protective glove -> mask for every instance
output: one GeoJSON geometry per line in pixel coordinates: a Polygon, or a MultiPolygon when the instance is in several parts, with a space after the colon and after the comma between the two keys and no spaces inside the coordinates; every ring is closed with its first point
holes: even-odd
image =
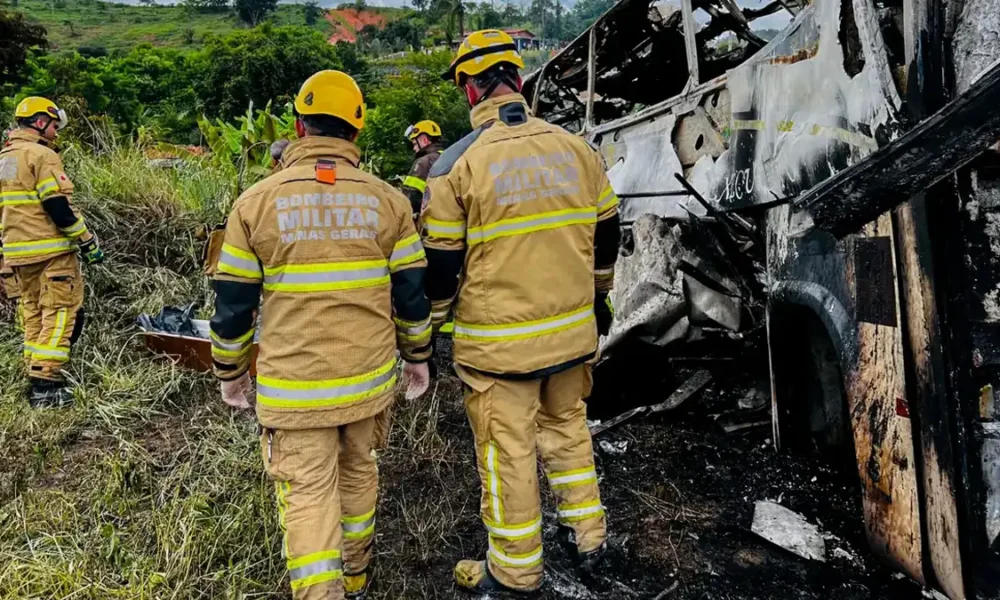
{"type": "Polygon", "coordinates": [[[79,250],[85,263],[89,265],[94,265],[103,263],[104,259],[104,255],[103,250],[99,247],[97,237],[93,236],[87,241],[79,244],[79,250]]]}
{"type": "Polygon", "coordinates": [[[225,381],[221,381],[221,392],[223,401],[229,406],[240,409],[250,409],[256,404],[256,398],[255,391],[252,385],[249,372],[247,372],[235,380],[225,381]]]}
{"type": "Polygon", "coordinates": [[[429,367],[427,362],[419,363],[414,363],[404,362],[403,373],[404,382],[406,386],[405,393],[406,400],[413,400],[423,395],[429,387],[430,379],[429,367]]]}
{"type": "Polygon", "coordinates": [[[595,300],[595,316],[599,335],[604,336],[608,334],[613,320],[613,313],[609,298],[607,293],[597,293],[595,300]]]}

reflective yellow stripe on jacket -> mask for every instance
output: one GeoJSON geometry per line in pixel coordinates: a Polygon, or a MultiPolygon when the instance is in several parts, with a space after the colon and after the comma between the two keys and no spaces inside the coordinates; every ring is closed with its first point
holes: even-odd
{"type": "Polygon", "coordinates": [[[316,409],[347,404],[373,397],[390,389],[395,385],[397,377],[396,372],[397,361],[395,357],[379,368],[364,374],[346,378],[312,381],[301,381],[257,376],[257,400],[262,405],[275,408],[306,409],[316,409]]]}
{"type": "Polygon", "coordinates": [[[432,323],[430,317],[421,322],[413,322],[394,317],[394,321],[401,336],[408,341],[416,342],[429,341],[432,335],[432,323]]]}
{"type": "Polygon", "coordinates": [[[593,321],[595,317],[593,305],[589,304],[583,308],[551,317],[533,321],[499,325],[477,325],[454,322],[454,338],[486,342],[498,342],[524,339],[557,333],[593,321]]]}
{"type": "Polygon", "coordinates": [[[598,199],[597,206],[597,213],[602,214],[619,205],[619,199],[610,185],[601,194],[598,199]]]}
{"type": "Polygon", "coordinates": [[[38,256],[58,253],[62,253],[73,248],[74,242],[68,238],[56,238],[29,242],[10,242],[4,245],[4,254],[12,258],[38,256]]]}
{"type": "Polygon", "coordinates": [[[217,272],[249,279],[258,280],[262,279],[262,274],[259,262],[256,256],[251,253],[224,242],[221,252],[217,267],[217,272]]]}
{"type": "Polygon", "coordinates": [[[469,228],[467,234],[467,241],[470,246],[502,237],[512,236],[559,228],[572,225],[597,223],[597,208],[583,208],[581,209],[569,209],[540,213],[533,215],[501,220],[481,227],[469,228]]]}
{"type": "Polygon", "coordinates": [[[45,179],[38,183],[35,188],[38,193],[40,199],[43,199],[59,190],[59,186],[54,176],[49,178],[45,179]]]}
{"type": "Polygon", "coordinates": [[[409,188],[415,189],[422,193],[426,190],[426,181],[417,177],[411,175],[406,177],[403,181],[402,185],[409,188]]]}
{"type": "Polygon", "coordinates": [[[264,290],[280,292],[320,292],[364,288],[388,284],[390,280],[389,261],[382,259],[364,261],[350,261],[330,263],[302,264],[293,264],[264,268],[264,290]]]}
{"type": "Polygon", "coordinates": [[[73,225],[61,230],[69,237],[75,239],[83,235],[87,230],[84,220],[81,216],[73,225]]]}
{"type": "Polygon", "coordinates": [[[0,205],[13,206],[35,204],[40,204],[39,194],[36,191],[28,190],[22,191],[10,191],[0,192],[0,205]]]}
{"type": "Polygon", "coordinates": [[[390,269],[394,271],[400,267],[420,260],[426,257],[425,252],[421,243],[419,234],[414,234],[397,243],[390,257],[389,264],[390,269]]]}
{"type": "Polygon", "coordinates": [[[464,239],[466,232],[466,225],[464,221],[442,221],[431,218],[426,218],[424,222],[424,227],[428,234],[433,237],[452,239],[464,239]]]}

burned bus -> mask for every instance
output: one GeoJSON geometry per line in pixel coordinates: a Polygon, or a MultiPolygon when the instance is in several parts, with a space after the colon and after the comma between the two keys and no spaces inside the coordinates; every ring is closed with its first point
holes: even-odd
{"type": "MultiPolygon", "coordinates": [[[[983,123],[995,126],[997,105],[966,98],[987,72],[996,80],[1000,43],[1000,1],[984,0],[777,0],[757,9],[741,8],[731,0],[621,0],[588,30],[525,80],[524,93],[536,115],[587,138],[604,156],[626,228],[644,226],[631,243],[650,243],[660,230],[648,222],[721,222],[757,238],[764,269],[746,285],[762,288],[776,446],[848,451],[860,482],[865,529],[872,550],[903,573],[956,599],[997,597],[1000,575],[1000,404],[993,392],[1000,384],[1000,154],[983,148],[983,123]],[[788,26],[766,40],[753,22],[774,14],[788,14],[788,26]]],[[[723,324],[728,313],[717,303],[703,309],[723,324]]],[[[736,231],[732,261],[743,260],[744,241],[736,231]]],[[[613,294],[618,325],[625,304],[613,294]]],[[[680,339],[664,329],[658,339],[680,339]]],[[[734,297],[748,290],[731,285],[734,297]]]]}

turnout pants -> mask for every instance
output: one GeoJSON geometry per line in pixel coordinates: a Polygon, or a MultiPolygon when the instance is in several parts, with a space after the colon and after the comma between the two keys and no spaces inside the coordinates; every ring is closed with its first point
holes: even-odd
{"type": "Polygon", "coordinates": [[[537,473],[536,450],[541,454],[548,482],[557,499],[559,523],[573,529],[579,550],[586,553],[597,548],[606,540],[605,512],[600,500],[590,434],[586,424],[586,410],[582,399],[589,394],[592,383],[590,365],[581,365],[545,378],[520,381],[495,378],[456,364],[456,371],[466,386],[465,406],[475,437],[478,470],[482,481],[481,516],[488,531],[489,547],[487,560],[490,573],[505,586],[525,590],[535,589],[541,584],[543,572],[540,502],[537,473]]]}
{"type": "Polygon", "coordinates": [[[69,360],[71,346],[79,336],[83,326],[82,309],[84,297],[84,286],[79,260],[74,252],[57,256],[41,262],[12,268],[20,294],[21,317],[24,333],[24,355],[30,377],[61,382],[63,368],[69,360]]]}
{"type": "Polygon", "coordinates": [[[374,537],[377,484],[377,470],[373,450],[379,416],[336,427],[304,430],[282,430],[264,429],[260,440],[266,472],[275,483],[280,525],[283,531],[282,553],[288,568],[293,598],[297,600],[339,600],[344,598],[343,576],[363,572],[370,563],[374,537]]]}

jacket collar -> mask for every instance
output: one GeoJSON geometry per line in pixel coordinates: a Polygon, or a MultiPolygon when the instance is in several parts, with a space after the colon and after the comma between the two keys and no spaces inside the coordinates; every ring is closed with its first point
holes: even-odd
{"type": "Polygon", "coordinates": [[[292,141],[286,148],[281,159],[281,163],[284,168],[288,168],[300,163],[314,162],[322,158],[339,159],[345,161],[354,167],[358,166],[360,159],[360,149],[353,143],[342,139],[317,136],[309,136],[292,141]]]}
{"type": "Polygon", "coordinates": [[[497,120],[499,117],[499,110],[501,106],[513,103],[521,103],[527,110],[527,103],[524,97],[520,94],[506,94],[493,98],[488,99],[482,102],[471,111],[470,118],[473,129],[478,128],[488,122],[497,120]]]}
{"type": "Polygon", "coordinates": [[[427,146],[418,152],[416,156],[419,158],[433,153],[439,153],[443,150],[439,143],[432,143],[427,146]]]}
{"type": "Polygon", "coordinates": [[[30,129],[21,128],[17,128],[8,133],[8,143],[16,141],[20,141],[32,143],[38,143],[47,146],[49,142],[38,133],[30,129]]]}

